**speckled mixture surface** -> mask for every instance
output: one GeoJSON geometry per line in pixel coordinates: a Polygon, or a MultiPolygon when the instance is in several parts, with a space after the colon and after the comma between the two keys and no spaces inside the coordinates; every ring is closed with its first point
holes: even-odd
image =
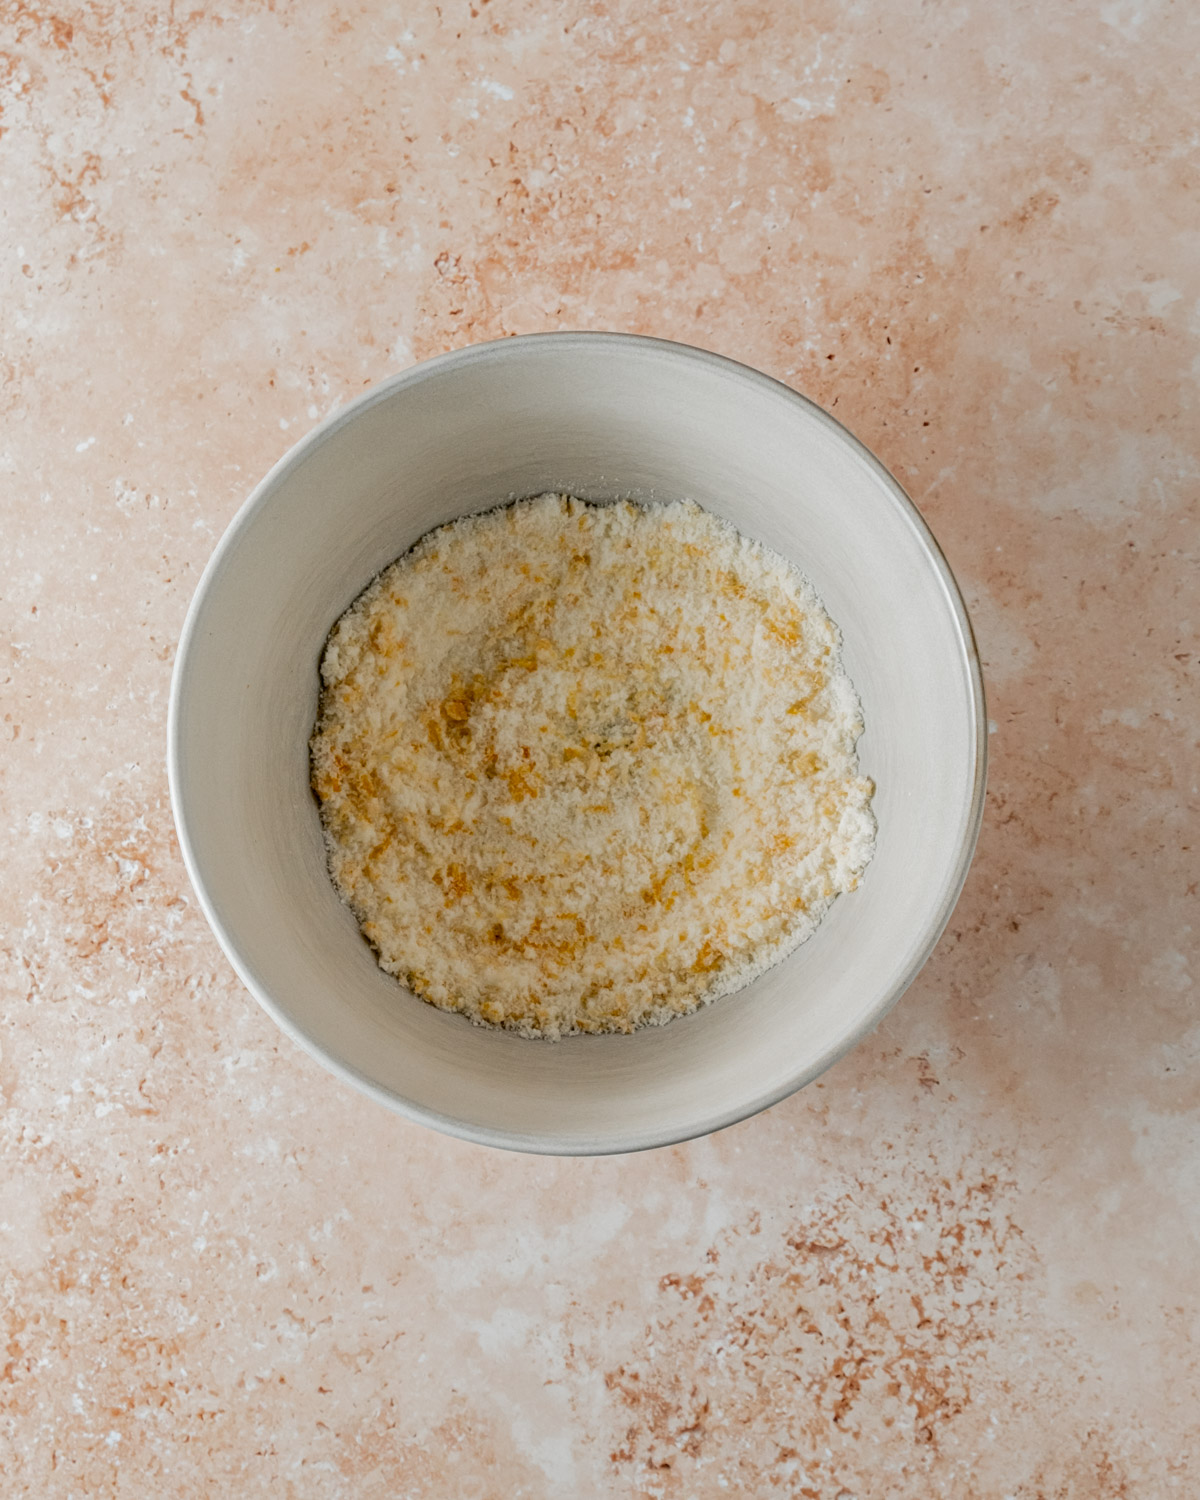
{"type": "Polygon", "coordinates": [[[383,967],[430,1004],[534,1038],[629,1030],[670,1020],[747,984],[812,935],[838,895],[853,892],[874,850],[873,784],[857,772],[862,705],[840,662],[840,635],[811,586],[794,565],[693,503],[595,505],[551,492],[434,529],[374,579],[335,625],[326,644],[311,761],[332,879],[383,967]]]}
{"type": "Polygon", "coordinates": [[[0,4],[0,467],[4,496],[0,924],[0,1471],[5,1497],[278,1495],[296,1500],[772,1495],[840,1500],[1190,1500],[1199,1490],[1200,1021],[1195,979],[1197,309],[1196,9],[1159,0],[1088,7],[815,3],[800,7],[486,3],[33,6],[0,4]],[[937,532],[974,607],[994,723],[988,814],[965,894],[932,961],[878,1032],[805,1093],[711,1140],[627,1160],[557,1161],[501,1156],[406,1125],[337,1083],[277,1032],[231,974],[196,907],[172,834],[163,758],[171,653],[202,565],[248,489],[315,419],[412,360],[477,339],[566,325],[666,334],[745,359],[831,407],[893,467],[937,532]]]}

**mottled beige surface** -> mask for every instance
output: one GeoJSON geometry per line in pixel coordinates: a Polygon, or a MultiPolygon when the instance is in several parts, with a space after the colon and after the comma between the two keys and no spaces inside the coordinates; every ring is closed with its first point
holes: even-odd
{"type": "Polygon", "coordinates": [[[0,1490],[7,1496],[563,1497],[744,1495],[1079,1500],[1200,1494],[1200,1022],[1193,989],[1198,295],[1197,10],[1180,0],[1020,3],[488,3],[32,4],[0,2],[0,472],[3,488],[2,1031],[0,1490]],[[411,360],[476,339],[563,325],[658,332],[745,358],[832,407],[899,473],[945,545],[976,610],[995,726],[989,813],[967,890],[935,958],[881,1030],[808,1092],[717,1138],[629,1160],[551,1161],[495,1155],[408,1126],[339,1085],[277,1033],[236,981],[199,916],[172,835],[162,754],[172,648],[204,560],[251,484],[317,417],[411,360]]]}

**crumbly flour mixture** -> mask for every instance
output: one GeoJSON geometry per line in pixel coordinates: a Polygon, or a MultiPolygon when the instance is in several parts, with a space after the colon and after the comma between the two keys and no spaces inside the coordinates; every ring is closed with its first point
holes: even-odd
{"type": "Polygon", "coordinates": [[[334,882],[387,970],[431,1004],[534,1037],[621,1030],[665,1021],[742,985],[809,936],[839,893],[853,890],[873,851],[872,784],[858,774],[859,701],[839,662],[839,635],[810,586],[787,562],[692,503],[598,506],[550,494],[438,528],[374,580],[332,630],[321,665],[323,687],[311,758],[334,882]]]}

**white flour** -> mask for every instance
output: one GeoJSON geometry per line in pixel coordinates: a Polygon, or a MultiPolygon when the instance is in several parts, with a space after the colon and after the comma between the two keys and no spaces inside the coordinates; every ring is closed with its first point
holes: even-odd
{"type": "Polygon", "coordinates": [[[338,622],[326,647],[312,761],[333,878],[385,968],[432,1004],[532,1036],[623,1030],[666,1020],[740,987],[810,935],[838,893],[853,890],[873,851],[872,785],[858,774],[855,743],[862,727],[858,699],[839,662],[839,635],[808,583],[785,561],[693,504],[596,506],[548,494],[439,528],[381,574],[338,622]]]}

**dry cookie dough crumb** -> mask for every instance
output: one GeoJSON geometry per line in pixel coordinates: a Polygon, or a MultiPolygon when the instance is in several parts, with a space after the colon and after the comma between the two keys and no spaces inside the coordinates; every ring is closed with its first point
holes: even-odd
{"type": "Polygon", "coordinates": [[[431,1004],[533,1037],[619,1030],[663,1022],[741,986],[811,935],[837,894],[853,890],[873,851],[872,784],[858,773],[859,700],[839,661],[839,634],[809,584],[787,562],[692,503],[596,506],[563,495],[545,495],[440,527],[377,577],[333,628],[324,654],[319,718],[310,749],[332,877],[386,969],[431,1004]]]}

